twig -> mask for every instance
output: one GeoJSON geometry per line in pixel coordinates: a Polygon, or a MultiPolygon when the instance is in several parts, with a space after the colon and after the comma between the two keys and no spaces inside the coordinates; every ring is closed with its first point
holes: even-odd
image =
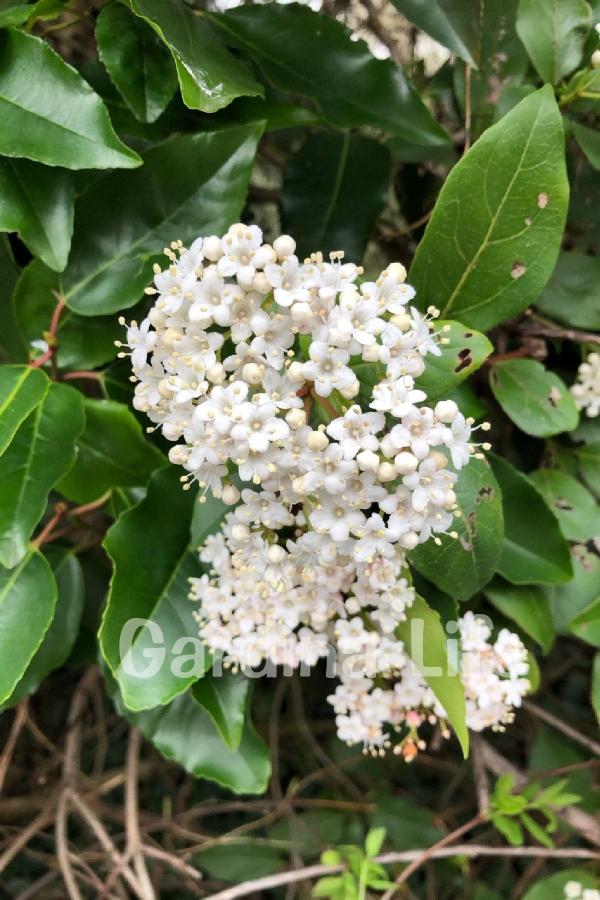
{"type": "Polygon", "coordinates": [[[57,809],[55,833],[57,858],[63,879],[70,900],[83,900],[82,894],[79,890],[72,866],[68,846],[67,824],[68,822],[68,795],[65,789],[60,796],[57,809]]]}
{"type": "Polygon", "coordinates": [[[592,739],[587,737],[552,714],[528,700],[524,700],[522,706],[530,713],[560,731],[568,737],[584,746],[597,756],[600,756],[600,744],[592,739]]]}
{"type": "Polygon", "coordinates": [[[361,4],[367,12],[367,23],[368,27],[373,33],[388,49],[392,58],[399,66],[402,62],[397,44],[380,21],[378,12],[371,0],[360,0],[361,4]]]}
{"type": "Polygon", "coordinates": [[[126,775],[125,786],[125,801],[127,850],[131,855],[136,873],[141,889],[141,897],[145,900],[155,900],[155,894],[143,855],[138,816],[138,777],[139,755],[141,743],[141,732],[137,727],[132,727],[129,733],[125,771],[126,775]]]}
{"type": "Polygon", "coordinates": [[[31,368],[38,368],[42,366],[50,360],[52,364],[52,374],[55,379],[57,375],[55,358],[58,347],[57,333],[60,317],[66,305],[62,296],[57,291],[51,291],[57,300],[57,305],[53,313],[49,331],[47,335],[48,350],[43,353],[38,359],[29,364],[31,368]]]}
{"type": "Polygon", "coordinates": [[[0,758],[0,793],[1,793],[9,766],[21,731],[27,719],[28,713],[28,699],[26,698],[18,705],[9,736],[5,747],[0,758]]]}
{"type": "Polygon", "coordinates": [[[600,344],[600,334],[592,332],[564,328],[554,327],[535,326],[525,328],[522,333],[534,336],[554,338],[560,338],[580,342],[588,342],[600,344]]]}
{"type": "Polygon", "coordinates": [[[480,814],[484,814],[489,808],[490,800],[487,778],[481,745],[481,739],[479,734],[475,732],[471,732],[470,737],[471,755],[471,761],[478,804],[478,809],[480,814]]]}
{"type": "MultiPolygon", "coordinates": [[[[578,848],[512,847],[490,847],[482,845],[465,844],[435,849],[431,848],[429,859],[440,859],[461,856],[476,858],[481,856],[518,858],[525,857],[587,859],[600,860],[600,854],[594,851],[578,848]]],[[[302,870],[285,872],[246,882],[208,896],[205,900],[230,900],[282,886],[296,881],[315,878],[343,871],[343,865],[317,865],[306,867],[302,870]]],[[[384,865],[416,862],[430,851],[421,849],[409,851],[387,853],[375,858],[375,862],[384,865]]]]}
{"type": "Polygon", "coordinates": [[[145,844],[141,849],[145,855],[163,862],[174,869],[191,878],[197,880],[203,877],[201,872],[186,863],[175,856],[159,848],[145,844]]]}
{"type": "Polygon", "coordinates": [[[0,875],[17,855],[37,833],[52,823],[54,817],[55,795],[48,802],[45,807],[35,819],[18,834],[14,841],[0,857],[0,875]]]}
{"type": "Polygon", "coordinates": [[[467,153],[470,147],[471,143],[472,106],[472,93],[471,89],[472,73],[472,68],[468,63],[465,68],[465,135],[463,156],[467,153]]]}

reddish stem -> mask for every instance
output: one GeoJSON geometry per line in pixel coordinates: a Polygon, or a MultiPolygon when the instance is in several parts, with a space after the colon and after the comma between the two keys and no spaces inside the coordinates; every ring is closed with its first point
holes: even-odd
{"type": "MultiPolygon", "coordinates": [[[[64,300],[59,293],[53,290],[52,293],[58,301],[53,313],[48,334],[48,350],[43,353],[38,359],[29,364],[31,368],[38,368],[42,366],[50,360],[54,363],[54,359],[58,346],[58,342],[56,338],[60,317],[66,305],[64,300]]],[[[53,375],[57,374],[54,367],[53,375]]]]}
{"type": "Polygon", "coordinates": [[[100,373],[91,371],[75,371],[64,374],[62,377],[63,380],[88,379],[92,380],[101,381],[102,377],[100,373]]]}

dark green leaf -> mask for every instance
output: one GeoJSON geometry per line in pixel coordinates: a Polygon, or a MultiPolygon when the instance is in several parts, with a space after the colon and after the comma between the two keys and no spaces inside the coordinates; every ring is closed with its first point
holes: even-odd
{"type": "Polygon", "coordinates": [[[267,876],[273,874],[281,869],[284,862],[281,849],[267,845],[253,844],[236,844],[233,840],[222,845],[210,847],[196,856],[196,862],[202,873],[220,881],[236,884],[240,884],[249,880],[267,876]]]}
{"type": "Polygon", "coordinates": [[[47,167],[25,159],[0,158],[0,193],[2,200],[0,211],[0,231],[16,231],[33,254],[39,256],[44,263],[56,271],[62,271],[66,265],[71,242],[74,194],[70,174],[65,170],[47,167]]]}
{"type": "Polygon", "coordinates": [[[170,53],[154,30],[145,22],[120,3],[111,3],[100,10],[95,31],[99,55],[117,89],[138,120],[144,123],[154,122],[167,107],[178,86],[177,73],[170,53]]]}
{"type": "Polygon", "coordinates": [[[478,31],[478,25],[480,14],[480,0],[427,0],[392,0],[397,9],[410,21],[461,58],[468,64],[477,68],[481,48],[478,31]]]}
{"type": "Polygon", "coordinates": [[[467,599],[488,582],[494,573],[501,553],[504,532],[500,489],[486,460],[471,459],[468,465],[460,471],[455,489],[460,516],[455,519],[452,527],[458,534],[457,539],[445,534],[440,536],[441,545],[437,545],[433,539],[428,541],[409,553],[409,560],[415,568],[442,590],[457,599],[467,599]]]}
{"type": "Polygon", "coordinates": [[[584,545],[577,545],[572,550],[574,576],[572,580],[566,584],[542,588],[549,599],[557,632],[564,634],[568,632],[568,625],[574,618],[600,596],[600,561],[597,553],[587,551],[584,545]]]}
{"type": "Polygon", "coordinates": [[[480,366],[493,350],[492,345],[484,335],[476,331],[467,329],[459,322],[441,320],[436,322],[436,330],[448,328],[442,336],[448,343],[440,344],[441,356],[429,356],[426,369],[416,381],[419,388],[426,392],[429,402],[436,400],[456,386],[480,366]]]}
{"type": "MultiPolygon", "coordinates": [[[[23,363],[29,361],[29,354],[23,337],[17,325],[12,300],[12,295],[17,279],[19,271],[14,261],[7,236],[0,234],[0,315],[2,322],[2,331],[0,335],[0,360],[3,364],[10,363],[23,363]]],[[[0,439],[0,453],[1,451],[1,437],[0,439]]]]}
{"type": "Polygon", "coordinates": [[[578,142],[586,157],[595,170],[600,170],[600,132],[595,130],[581,125],[575,122],[571,122],[574,135],[578,142]]]}
{"type": "Polygon", "coordinates": [[[77,557],[68,551],[54,547],[49,550],[47,557],[52,569],[56,583],[58,595],[53,619],[41,643],[27,668],[6,702],[4,706],[13,706],[25,697],[33,693],[48,674],[62,665],[68,657],[78,635],[84,600],[84,587],[82,569],[77,557]]]}
{"type": "Polygon", "coordinates": [[[598,497],[600,494],[600,440],[581,447],[577,449],[577,463],[579,471],[584,482],[598,497]]]}
{"type": "Polygon", "coordinates": [[[556,898],[563,898],[565,885],[570,881],[574,881],[581,884],[583,888],[588,888],[592,889],[597,887],[597,879],[594,874],[583,869],[568,869],[539,881],[530,888],[524,896],[523,900],[548,900],[556,898]]]}
{"type": "Polygon", "coordinates": [[[557,321],[573,328],[600,330],[600,259],[574,252],[561,252],[555,269],[548,283],[536,301],[536,306],[557,321]]]}
{"type": "Polygon", "coordinates": [[[321,249],[326,258],[331,251],[343,250],[349,260],[361,261],[375,221],[387,203],[392,164],[390,154],[382,144],[370,138],[342,133],[338,131],[323,131],[310,136],[298,153],[293,156],[285,176],[281,198],[283,230],[296,239],[298,257],[304,258],[321,249]]]}
{"type": "Polygon", "coordinates": [[[561,117],[550,86],[529,96],[488,131],[453,169],[444,185],[410,271],[410,280],[416,289],[419,308],[426,309],[432,304],[441,308],[442,317],[453,316],[469,326],[485,330],[525,309],[540,293],[555,266],[566,215],[568,188],[564,160],[564,140],[561,117]]]}
{"type": "Polygon", "coordinates": [[[192,686],[192,691],[194,698],[210,715],[222,738],[229,747],[234,750],[238,748],[242,737],[250,679],[242,672],[234,673],[226,668],[222,673],[214,672],[208,672],[192,686]]]}
{"type": "Polygon", "coordinates": [[[469,736],[466,724],[466,710],[464,688],[459,674],[453,667],[447,656],[446,647],[447,636],[442,626],[439,614],[430,608],[420,596],[416,594],[415,603],[406,611],[407,619],[397,626],[397,636],[405,645],[407,653],[445,710],[448,718],[454,729],[460,742],[465,758],[468,754],[469,736]]]}
{"type": "Polygon", "coordinates": [[[1,366],[0,371],[0,455],[4,452],[12,440],[18,428],[29,414],[41,401],[48,391],[50,383],[46,375],[38,369],[33,369],[26,366],[1,366]]]}
{"type": "Polygon", "coordinates": [[[152,473],[167,462],[164,456],[144,438],[140,425],[127,407],[115,401],[85,399],[86,428],[77,443],[78,453],[75,465],[57,486],[57,490],[69,499],[83,504],[96,500],[110,489],[117,487],[126,488],[146,485],[152,473]]]}
{"type": "Polygon", "coordinates": [[[325,13],[317,13],[298,4],[269,4],[265,6],[241,6],[224,14],[211,17],[241,46],[255,59],[270,82],[275,86],[291,94],[308,97],[316,102],[331,125],[343,129],[366,125],[398,135],[423,146],[440,146],[448,143],[448,136],[427,110],[412,84],[391,60],[376,60],[364,43],[352,41],[348,29],[325,13]]]}
{"type": "Polygon", "coordinates": [[[203,571],[196,554],[189,551],[190,522],[195,501],[194,491],[183,491],[177,467],[168,466],[155,473],[150,481],[146,497],[136,506],[124,513],[108,532],[104,545],[114,564],[114,575],[100,631],[102,652],[119,684],[125,704],[131,710],[142,710],[165,704],[184,691],[205,671],[212,659],[205,651],[198,636],[198,625],[194,617],[195,606],[189,600],[189,577],[199,577],[203,571]],[[140,620],[150,621],[146,626],[140,620]]]}
{"type": "Polygon", "coordinates": [[[0,568],[0,652],[3,660],[0,672],[0,704],[9,698],[40,645],[53,617],[57,594],[56,584],[49,564],[37,549],[30,549],[14,569],[0,568]]]}
{"type": "Polygon", "coordinates": [[[591,14],[589,4],[584,0],[520,0],[517,15],[516,30],[538,72],[544,81],[556,84],[565,76],[577,68],[581,60],[585,41],[591,26],[591,14]]]}
{"type": "Polygon", "coordinates": [[[501,577],[496,577],[482,590],[490,602],[506,616],[514,621],[541,646],[545,653],[549,652],[555,637],[555,628],[548,598],[542,589],[534,585],[514,585],[504,581],[501,577]]]}
{"type": "Polygon", "coordinates": [[[252,76],[244,64],[227,51],[215,29],[199,11],[191,8],[182,0],[172,0],[168,5],[162,0],[125,0],[132,11],[150,25],[168,46],[175,61],[183,99],[188,107],[212,113],[228,105],[234,98],[245,95],[257,96],[263,93],[263,88],[252,76]]]}
{"type": "Polygon", "coordinates": [[[575,617],[568,625],[569,630],[587,643],[600,648],[600,596],[575,617]]]}
{"type": "Polygon", "coordinates": [[[584,543],[593,537],[600,536],[600,507],[589,492],[574,478],[560,471],[548,469],[540,469],[529,476],[558,520],[564,535],[567,539],[584,543]]]}
{"type": "Polygon", "coordinates": [[[209,490],[203,497],[201,502],[199,501],[194,508],[191,527],[191,543],[194,548],[198,548],[202,546],[207,536],[216,533],[220,524],[226,513],[232,511],[232,507],[227,505],[220,499],[214,497],[209,490]]]}
{"type": "Polygon", "coordinates": [[[594,660],[591,696],[591,700],[597,719],[600,725],[600,652],[596,654],[594,660]]]}
{"type": "Polygon", "coordinates": [[[257,144],[262,128],[255,125],[204,134],[177,137],[145,153],[143,169],[134,173],[115,172],[97,181],[75,204],[75,234],[70,260],[64,275],[65,300],[74,310],[83,315],[103,315],[135,305],[152,276],[152,263],[164,261],[163,248],[177,238],[189,243],[203,233],[224,233],[232,222],[236,222],[243,208],[257,144]]]}
{"type": "Polygon", "coordinates": [[[71,169],[94,168],[131,168],[140,164],[140,158],[117,138],[104,105],[83,79],[42,39],[10,29],[0,33],[0,154],[11,157],[24,157],[53,166],[61,166],[71,169]]]}
{"type": "Polygon", "coordinates": [[[500,457],[490,453],[489,460],[501,490],[505,530],[502,551],[497,569],[500,574],[513,584],[550,583],[562,583],[570,580],[573,574],[570,554],[556,518],[538,491],[524,475],[500,457]]]}
{"type": "Polygon", "coordinates": [[[541,363],[530,359],[513,359],[498,363],[492,368],[490,376],[490,385],[494,395],[506,414],[521,430],[530,435],[545,437],[574,429],[578,423],[579,415],[572,396],[566,385],[557,375],[545,369],[541,363]]]}
{"type": "Polygon", "coordinates": [[[9,446],[0,458],[0,564],[13,568],[25,555],[29,539],[44,513],[50,491],[74,464],[76,451],[75,444],[84,427],[83,395],[71,387],[53,382],[43,400],[22,423],[9,446]]]}
{"type": "Polygon", "coordinates": [[[214,781],[238,794],[262,794],[266,789],[270,775],[270,764],[268,748],[248,720],[238,750],[232,750],[224,743],[208,713],[186,692],[165,706],[143,712],[134,713],[119,704],[120,710],[132,723],[138,726],[145,735],[165,757],[176,761],[197,778],[204,778],[214,781]]]}

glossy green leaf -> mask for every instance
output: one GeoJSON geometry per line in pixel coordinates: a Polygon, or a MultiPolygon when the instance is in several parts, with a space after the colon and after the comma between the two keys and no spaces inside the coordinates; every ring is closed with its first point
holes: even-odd
{"type": "Polygon", "coordinates": [[[281,197],[282,229],[297,241],[297,256],[302,259],[319,250],[327,257],[331,251],[344,250],[347,259],[360,263],[376,219],[387,203],[392,163],[390,154],[382,144],[370,138],[342,133],[338,131],[323,131],[309,137],[299,152],[294,155],[286,172],[281,197]]]}
{"type": "Polygon", "coordinates": [[[209,491],[200,497],[198,502],[194,508],[191,526],[191,542],[193,547],[198,548],[202,546],[208,535],[216,533],[222,520],[227,513],[232,511],[232,507],[227,505],[221,499],[213,497],[212,492],[209,491]]]}
{"type": "Polygon", "coordinates": [[[30,14],[31,6],[16,0],[3,0],[0,3],[0,27],[4,28],[12,26],[19,26],[26,22],[30,14]]]}
{"type": "Polygon", "coordinates": [[[195,500],[194,491],[184,491],[180,481],[180,469],[169,465],[154,474],[150,481],[146,497],[136,506],[124,513],[109,530],[104,545],[114,564],[114,573],[100,632],[100,640],[102,652],[119,684],[126,706],[135,711],[166,704],[184,691],[203,673],[211,661],[198,636],[198,625],[193,615],[196,606],[189,600],[189,577],[199,577],[203,571],[196,552],[189,552],[190,523],[195,500]]]}
{"type": "Polygon", "coordinates": [[[591,697],[592,705],[594,709],[597,719],[600,725],[600,651],[594,658],[591,697]]]}
{"type": "Polygon", "coordinates": [[[455,518],[451,528],[458,533],[457,539],[447,535],[440,535],[440,546],[432,539],[419,546],[408,554],[410,563],[425,577],[432,581],[439,589],[457,599],[466,600],[489,581],[496,570],[502,549],[504,532],[500,488],[487,461],[472,458],[467,466],[461,470],[455,488],[460,517],[455,518]]]}
{"type": "Polygon", "coordinates": [[[75,444],[85,425],[82,394],[70,386],[53,382],[43,400],[22,423],[9,446],[0,458],[0,563],[8,567],[14,566],[26,555],[28,542],[46,508],[49,492],[73,465],[76,453],[75,444]]]}
{"type": "Polygon", "coordinates": [[[468,64],[477,69],[480,48],[478,26],[480,11],[479,0],[426,0],[392,0],[397,9],[412,23],[463,59],[468,64]]]}
{"type": "Polygon", "coordinates": [[[0,371],[0,454],[4,453],[21,424],[29,414],[41,401],[48,391],[50,383],[46,375],[38,369],[33,369],[26,366],[1,366],[0,371]]]}
{"type": "Polygon", "coordinates": [[[62,665],[68,657],[78,636],[84,601],[84,585],[82,568],[76,556],[63,548],[51,547],[46,555],[56,581],[57,599],[53,619],[30,663],[4,705],[13,706],[25,697],[33,693],[48,674],[62,665]]]}
{"type": "MultiPolygon", "coordinates": [[[[519,0],[486,0],[478,3],[473,23],[477,31],[476,42],[473,49],[478,68],[471,72],[470,83],[471,135],[476,140],[492,124],[498,97],[509,84],[520,84],[527,70],[528,56],[515,31],[516,14],[519,0]]],[[[467,92],[466,83],[466,64],[461,60],[457,60],[453,73],[456,98],[461,109],[465,113],[467,92]]],[[[464,0],[451,4],[456,7],[464,7],[464,0]]]]}
{"type": "Polygon", "coordinates": [[[503,577],[514,584],[551,583],[564,583],[572,579],[573,571],[569,549],[561,532],[557,519],[541,495],[528,478],[500,457],[490,453],[490,463],[501,490],[504,521],[504,539],[497,570],[503,577]]]}
{"type": "Polygon", "coordinates": [[[600,648],[600,596],[583,610],[568,623],[569,630],[587,643],[600,648]]]}
{"type": "Polygon", "coordinates": [[[555,626],[548,598],[541,587],[534,585],[517,585],[511,584],[499,577],[496,577],[484,587],[483,592],[487,598],[501,613],[514,621],[541,646],[545,653],[549,652],[555,637],[555,626]]]}
{"type": "Polygon", "coordinates": [[[166,263],[162,250],[177,238],[188,244],[201,234],[224,233],[231,224],[238,220],[244,205],[261,126],[253,125],[211,133],[177,137],[146,152],[142,169],[134,173],[115,172],[100,179],[77,201],[75,211],[75,236],[63,283],[65,299],[71,308],[82,315],[103,315],[130,307],[139,300],[152,276],[152,267],[155,262],[166,263]]]}
{"type": "Polygon", "coordinates": [[[239,746],[244,728],[245,712],[250,684],[250,679],[242,672],[234,673],[230,670],[224,669],[222,673],[214,672],[207,673],[192,686],[192,693],[194,698],[210,715],[221,737],[230,748],[236,750],[239,746]]]}
{"type": "Polygon", "coordinates": [[[416,380],[417,386],[427,393],[428,402],[433,402],[454,388],[480,366],[493,350],[492,343],[481,333],[467,328],[459,322],[439,320],[435,323],[437,331],[441,329],[443,340],[449,342],[440,344],[441,356],[435,356],[430,353],[425,371],[416,380]]]}
{"type": "Polygon", "coordinates": [[[98,17],[95,34],[100,58],[119,92],[138,120],[145,123],[154,122],[167,107],[178,86],[177,73],[168,49],[154,30],[145,22],[120,3],[111,3],[102,8],[98,17]]]}
{"type": "Polygon", "coordinates": [[[265,76],[274,86],[291,94],[307,97],[315,101],[330,124],[342,129],[369,125],[424,146],[440,146],[448,143],[448,136],[427,110],[412,84],[391,60],[376,60],[364,43],[351,40],[349,31],[339,22],[323,13],[318,13],[298,4],[266,4],[240,7],[212,17],[237,44],[248,51],[260,66],[265,76]]]}
{"type": "Polygon", "coordinates": [[[564,162],[564,140],[561,117],[550,86],[528,97],[485,133],[453,169],[445,182],[411,268],[409,280],[417,290],[417,305],[424,310],[432,304],[440,308],[443,317],[454,317],[468,326],[485,330],[515,315],[536,299],[552,272],[557,258],[566,215],[568,187],[564,162]]]}
{"type": "Polygon", "coordinates": [[[237,794],[262,794],[266,790],[271,771],[268,748],[247,720],[239,747],[234,751],[224,743],[211,717],[193,698],[190,692],[186,692],[165,706],[143,712],[132,712],[120,706],[120,710],[131,722],[139,727],[144,734],[166,758],[176,761],[197,778],[204,778],[215,782],[237,794]]]}
{"type": "Polygon", "coordinates": [[[168,5],[162,0],[125,0],[131,10],[151,26],[167,45],[175,61],[183,99],[188,107],[212,113],[226,106],[236,97],[247,95],[255,96],[263,94],[263,88],[253,77],[243,63],[227,51],[216,30],[206,18],[191,8],[182,0],[172,0],[168,5]]]}
{"type": "Polygon", "coordinates": [[[0,194],[2,198],[0,209],[0,231],[16,231],[32,253],[37,256],[52,269],[60,272],[66,265],[72,236],[74,192],[70,175],[65,169],[50,168],[25,159],[0,158],[0,194]]]}
{"type": "Polygon", "coordinates": [[[555,269],[548,283],[536,301],[536,305],[540,310],[559,322],[572,328],[600,330],[600,259],[576,252],[561,252],[555,269]]]}
{"type": "Polygon", "coordinates": [[[116,487],[126,488],[146,485],[154,471],[167,463],[166,458],[151,444],[144,437],[141,426],[128,408],[122,404],[111,400],[85,399],[85,430],[77,442],[77,458],[73,467],[57,486],[57,490],[69,499],[83,505],[96,500],[109,490],[116,487]]]}
{"type": "Polygon", "coordinates": [[[446,648],[447,635],[444,630],[438,613],[431,609],[420,596],[416,595],[415,602],[406,612],[407,619],[398,625],[396,633],[399,639],[404,642],[408,655],[444,708],[460,742],[465,758],[468,754],[469,744],[469,736],[466,724],[466,710],[464,688],[459,674],[448,659],[446,648]]]}
{"type": "Polygon", "coordinates": [[[591,539],[600,535],[600,506],[582,484],[573,477],[558,470],[546,469],[539,469],[529,476],[558,520],[564,535],[567,539],[584,543],[591,539]]]}
{"type": "Polygon", "coordinates": [[[0,651],[3,662],[0,671],[0,703],[4,702],[12,693],[39,647],[52,620],[57,596],[57,588],[49,563],[37,549],[30,549],[14,569],[0,568],[0,651]]]}
{"type": "Polygon", "coordinates": [[[131,168],[140,165],[141,159],[117,138],[104,105],[84,80],[42,39],[9,28],[0,33],[0,154],[11,157],[23,157],[47,164],[71,169],[94,168],[131,168]]]}
{"type": "Polygon", "coordinates": [[[525,433],[540,437],[545,437],[571,430],[577,426],[579,415],[572,396],[564,382],[555,374],[545,369],[543,365],[535,360],[521,359],[514,359],[501,362],[493,366],[490,375],[490,386],[495,397],[508,417],[525,433]]]}
{"type": "Polygon", "coordinates": [[[584,0],[520,0],[517,15],[516,30],[542,80],[555,85],[566,75],[578,67],[582,57],[585,41],[591,26],[591,13],[589,3],[584,0]]]}
{"type": "Polygon", "coordinates": [[[573,869],[564,870],[559,873],[537,881],[525,894],[523,900],[554,900],[555,897],[561,900],[565,895],[564,889],[566,884],[571,881],[581,884],[583,888],[588,888],[592,889],[597,887],[597,879],[593,873],[584,869],[573,869]]]}
{"type": "Polygon", "coordinates": [[[597,554],[589,551],[582,545],[578,545],[572,548],[572,553],[574,576],[572,580],[562,585],[548,586],[542,588],[549,600],[557,632],[563,634],[569,634],[569,623],[600,597],[600,560],[597,554]]]}

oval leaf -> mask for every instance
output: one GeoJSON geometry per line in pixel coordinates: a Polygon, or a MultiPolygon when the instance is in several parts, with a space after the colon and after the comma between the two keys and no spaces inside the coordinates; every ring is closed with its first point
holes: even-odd
{"type": "Polygon", "coordinates": [[[410,21],[472,66],[477,69],[480,46],[478,31],[478,24],[481,12],[480,7],[480,0],[462,0],[458,3],[454,0],[392,0],[395,7],[410,21]]]}
{"type": "Polygon", "coordinates": [[[245,712],[250,684],[250,679],[242,672],[233,673],[230,669],[219,672],[208,672],[192,686],[192,693],[194,698],[210,715],[221,737],[230,748],[236,750],[239,746],[244,728],[245,712]]]}
{"type": "Polygon", "coordinates": [[[586,544],[591,538],[600,537],[600,506],[582,484],[571,476],[558,470],[540,469],[530,475],[531,480],[542,495],[557,519],[566,539],[586,544]]]}
{"type": "Polygon", "coordinates": [[[582,0],[520,0],[517,15],[516,30],[538,72],[544,81],[555,85],[566,75],[578,67],[582,57],[585,41],[591,26],[592,18],[589,2],[582,0]]]}
{"type": "Polygon", "coordinates": [[[41,401],[49,389],[50,383],[46,375],[42,371],[25,366],[1,366],[0,371],[0,455],[4,452],[12,440],[18,428],[28,415],[41,401]]]}
{"type": "Polygon", "coordinates": [[[556,633],[549,601],[542,588],[532,585],[512,585],[498,576],[484,587],[483,592],[489,601],[502,613],[513,620],[531,637],[542,647],[544,653],[548,653],[552,646],[556,633]]]}
{"type": "Polygon", "coordinates": [[[490,386],[495,397],[508,417],[525,433],[540,437],[545,437],[572,430],[577,426],[579,415],[572,396],[564,382],[552,372],[546,370],[542,364],[534,360],[514,359],[498,363],[493,367],[490,376],[490,386]]]}

